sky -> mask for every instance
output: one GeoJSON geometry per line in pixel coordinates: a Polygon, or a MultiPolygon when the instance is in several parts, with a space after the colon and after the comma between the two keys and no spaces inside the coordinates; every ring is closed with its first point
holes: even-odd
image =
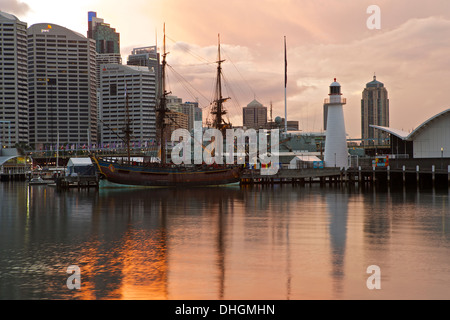
{"type": "Polygon", "coordinates": [[[287,99],[288,120],[297,120],[303,132],[320,132],[323,128],[323,100],[328,97],[329,86],[335,78],[341,84],[343,96],[348,100],[343,110],[349,139],[361,138],[361,98],[364,87],[374,76],[387,87],[390,101],[390,127],[410,131],[432,116],[449,108],[448,97],[450,78],[450,0],[339,0],[226,0],[76,0],[0,0],[0,10],[13,14],[30,25],[37,23],[58,24],[83,34],[87,33],[87,11],[94,11],[120,33],[122,58],[124,62],[134,47],[157,45],[162,49],[163,27],[165,23],[169,70],[167,86],[172,93],[186,101],[198,100],[206,115],[212,100],[216,70],[218,35],[220,35],[224,79],[224,96],[232,98],[225,104],[230,121],[235,125],[242,125],[242,108],[255,99],[267,107],[273,105],[273,118],[284,115],[284,39],[286,35],[288,68],[287,99]],[[371,4],[380,7],[380,29],[369,29],[367,23],[374,13],[366,11],[371,4]]]}

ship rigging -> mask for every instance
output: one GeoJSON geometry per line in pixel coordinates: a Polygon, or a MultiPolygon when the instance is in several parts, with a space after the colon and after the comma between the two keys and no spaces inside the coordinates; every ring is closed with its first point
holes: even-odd
{"type": "MultiPolygon", "coordinates": [[[[241,165],[219,165],[215,164],[211,165],[202,164],[190,165],[179,165],[177,166],[167,162],[165,137],[167,124],[166,119],[170,121],[177,122],[166,115],[170,112],[167,106],[167,96],[172,93],[166,90],[165,78],[166,78],[167,57],[165,35],[165,25],[164,27],[163,52],[161,82],[161,92],[157,107],[157,119],[156,123],[160,148],[160,163],[144,162],[137,162],[131,161],[130,150],[130,141],[132,134],[130,116],[129,118],[128,98],[126,105],[127,111],[126,124],[123,131],[127,149],[127,159],[107,158],[92,156],[92,160],[96,165],[98,171],[107,181],[120,186],[151,186],[176,187],[221,185],[233,183],[239,183],[243,168],[241,165]]],[[[223,132],[228,128],[232,126],[230,123],[225,121],[223,117],[226,113],[223,107],[223,103],[230,98],[223,98],[221,88],[221,79],[222,73],[221,64],[224,60],[220,59],[220,35],[219,38],[219,54],[216,85],[216,92],[213,110],[214,118],[213,127],[223,132]]]]}

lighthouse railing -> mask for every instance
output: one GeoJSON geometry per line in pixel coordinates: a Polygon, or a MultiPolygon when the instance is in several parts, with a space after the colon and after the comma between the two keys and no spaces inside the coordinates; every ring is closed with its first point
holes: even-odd
{"type": "Polygon", "coordinates": [[[339,101],[337,101],[333,99],[333,101],[329,101],[331,100],[329,98],[325,98],[327,99],[324,99],[324,104],[346,104],[346,98],[340,98],[339,101]]]}

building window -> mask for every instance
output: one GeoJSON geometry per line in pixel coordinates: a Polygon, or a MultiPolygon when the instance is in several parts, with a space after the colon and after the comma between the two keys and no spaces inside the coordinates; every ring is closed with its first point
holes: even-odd
{"type": "Polygon", "coordinates": [[[117,94],[117,84],[110,84],[110,96],[116,96],[117,94]]]}

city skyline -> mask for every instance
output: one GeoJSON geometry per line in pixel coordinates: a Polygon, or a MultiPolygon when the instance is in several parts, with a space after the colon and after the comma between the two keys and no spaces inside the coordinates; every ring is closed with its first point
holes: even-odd
{"type": "MultiPolygon", "coordinates": [[[[225,60],[224,71],[237,94],[235,100],[227,104],[232,124],[242,124],[242,108],[255,98],[265,105],[273,104],[273,115],[284,117],[284,86],[283,36],[287,35],[288,61],[288,120],[299,120],[300,129],[304,131],[320,131],[322,127],[322,103],[332,79],[336,77],[348,102],[344,109],[348,138],[361,138],[360,117],[360,98],[365,85],[374,73],[390,90],[390,126],[409,131],[418,126],[422,120],[448,108],[445,95],[447,73],[450,63],[447,58],[450,53],[450,39],[446,36],[450,30],[450,12],[447,1],[433,1],[425,7],[418,1],[397,1],[393,3],[386,1],[354,1],[346,0],[336,3],[329,1],[320,4],[301,1],[257,1],[244,2],[232,1],[222,7],[218,1],[199,0],[194,3],[178,0],[123,3],[116,1],[78,1],[78,3],[28,0],[23,2],[10,1],[0,9],[13,14],[30,26],[35,23],[44,22],[57,24],[86,35],[88,11],[95,11],[121,34],[121,53],[124,61],[133,48],[157,44],[162,48],[162,26],[165,21],[168,38],[169,63],[197,88],[200,105],[204,107],[209,103],[203,97],[210,97],[215,65],[199,62],[180,48],[186,48],[213,63],[217,58],[217,34],[220,33],[225,60]],[[365,11],[373,3],[381,8],[381,30],[371,30],[365,25],[370,15],[365,11]],[[209,14],[218,11],[217,15],[209,14]]],[[[172,91],[186,101],[193,100],[182,88],[172,84],[172,91]]]]}

